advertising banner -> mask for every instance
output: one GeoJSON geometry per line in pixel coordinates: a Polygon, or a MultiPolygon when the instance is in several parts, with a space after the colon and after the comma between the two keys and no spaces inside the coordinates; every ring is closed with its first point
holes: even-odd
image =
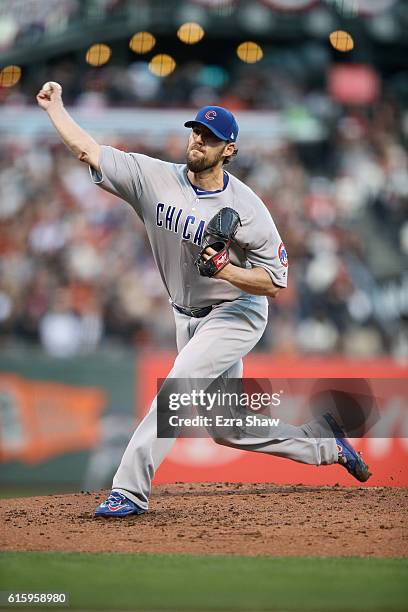
{"type": "MultiPolygon", "coordinates": [[[[357,449],[362,451],[373,473],[369,485],[408,486],[408,434],[407,389],[408,369],[388,359],[353,361],[338,358],[316,359],[278,359],[263,355],[251,355],[244,360],[244,376],[271,380],[284,379],[288,388],[294,385],[296,380],[297,389],[319,385],[321,389],[334,387],[341,390],[347,380],[355,379],[354,389],[359,381],[370,385],[379,415],[376,423],[371,422],[369,431],[361,438],[353,437],[353,443],[357,449]],[[304,381],[301,385],[299,379],[304,381]]],[[[339,484],[348,485],[359,484],[351,478],[341,466],[326,466],[316,467],[265,454],[233,449],[213,442],[212,438],[194,435],[177,439],[170,453],[159,469],[155,479],[155,483],[209,481],[297,483],[327,485],[339,484]]],[[[144,381],[139,387],[138,400],[136,404],[137,419],[140,420],[157,392],[157,379],[165,377],[173,366],[174,354],[147,354],[139,361],[137,378],[144,381]]]]}
{"type": "Polygon", "coordinates": [[[100,416],[105,403],[105,398],[102,390],[89,387],[81,387],[51,382],[29,380],[16,374],[0,374],[0,400],[1,404],[0,421],[0,461],[3,463],[15,460],[28,464],[40,463],[55,456],[70,452],[93,448],[98,438],[100,416]]]}

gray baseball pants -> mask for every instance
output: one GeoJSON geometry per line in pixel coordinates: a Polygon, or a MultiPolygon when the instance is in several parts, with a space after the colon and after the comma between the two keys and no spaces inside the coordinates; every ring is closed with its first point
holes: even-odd
{"type": "MultiPolygon", "coordinates": [[[[217,306],[205,318],[193,318],[174,311],[176,324],[178,355],[167,378],[216,378],[220,376],[232,378],[242,378],[243,367],[242,358],[251,351],[260,339],[267,324],[268,303],[266,297],[246,295],[232,302],[225,302],[217,306]]],[[[122,493],[142,508],[147,509],[153,476],[175,442],[175,438],[157,438],[157,402],[155,397],[149,411],[135,431],[126,449],[113,480],[113,490],[122,493]]],[[[303,463],[315,465],[337,463],[338,455],[335,440],[327,427],[318,420],[299,427],[283,423],[274,429],[274,436],[270,439],[238,438],[217,438],[216,442],[227,446],[284,457],[303,463]]]]}

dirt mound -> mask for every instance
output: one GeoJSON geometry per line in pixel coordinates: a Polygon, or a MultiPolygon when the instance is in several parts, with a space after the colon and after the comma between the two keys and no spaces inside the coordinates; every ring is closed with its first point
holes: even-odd
{"type": "Polygon", "coordinates": [[[131,552],[266,555],[281,556],[293,555],[300,556],[408,556],[408,489],[376,487],[370,488],[317,487],[230,483],[201,483],[160,486],[155,488],[148,513],[123,519],[93,519],[94,508],[106,497],[107,492],[74,494],[0,500],[0,518],[2,527],[1,546],[2,550],[36,550],[98,552],[131,552]]]}

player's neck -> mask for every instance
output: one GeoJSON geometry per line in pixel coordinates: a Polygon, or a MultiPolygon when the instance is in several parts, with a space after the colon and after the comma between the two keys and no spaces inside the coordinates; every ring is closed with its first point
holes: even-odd
{"type": "Polygon", "coordinates": [[[216,168],[212,168],[203,172],[197,173],[188,170],[188,177],[191,183],[197,187],[207,191],[211,191],[222,190],[224,185],[224,174],[222,166],[216,168]]]}

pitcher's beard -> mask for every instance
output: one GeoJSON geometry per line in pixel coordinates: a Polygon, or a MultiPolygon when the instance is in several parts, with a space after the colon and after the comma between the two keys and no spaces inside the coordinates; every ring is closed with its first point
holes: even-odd
{"type": "Polygon", "coordinates": [[[188,160],[187,158],[187,166],[190,171],[194,173],[199,173],[207,170],[214,166],[212,165],[214,164],[209,164],[204,158],[200,160],[188,160]]]}
{"type": "Polygon", "coordinates": [[[203,156],[202,158],[198,159],[190,159],[188,151],[186,161],[188,170],[194,173],[198,173],[203,172],[212,168],[217,165],[222,156],[221,152],[215,159],[214,158],[211,162],[203,156]]]}

